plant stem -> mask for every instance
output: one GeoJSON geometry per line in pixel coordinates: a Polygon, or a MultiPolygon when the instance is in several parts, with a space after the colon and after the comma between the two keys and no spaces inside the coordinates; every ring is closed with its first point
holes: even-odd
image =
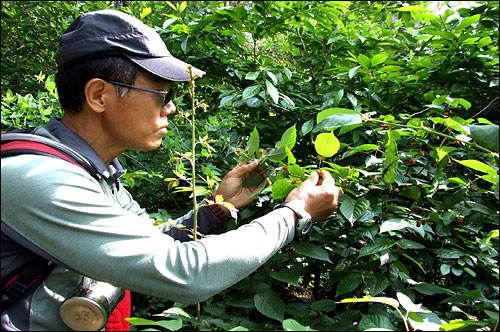
{"type": "MultiPolygon", "coordinates": [[[[405,125],[394,123],[373,119],[372,120],[371,118],[366,120],[368,121],[386,124],[390,126],[395,126],[415,129],[418,130],[423,130],[438,136],[442,136],[451,140],[457,140],[455,137],[448,135],[444,133],[433,130],[422,125],[421,127],[409,125],[405,125]]],[[[477,144],[473,142],[468,142],[460,140],[460,142],[470,145],[477,149],[487,153],[498,157],[498,154],[477,144]]]]}
{"type": "MultiPolygon", "coordinates": [[[[188,70],[190,75],[189,90],[192,102],[191,127],[192,125],[192,145],[191,149],[192,155],[191,154],[192,177],[192,184],[193,206],[193,216],[194,220],[193,225],[193,241],[197,241],[198,215],[198,209],[196,193],[196,173],[195,169],[196,163],[196,137],[195,116],[196,112],[195,86],[195,77],[193,76],[192,67],[189,65],[188,70]]],[[[201,307],[200,303],[197,303],[196,306],[198,324],[198,330],[201,331],[201,307]]]]}

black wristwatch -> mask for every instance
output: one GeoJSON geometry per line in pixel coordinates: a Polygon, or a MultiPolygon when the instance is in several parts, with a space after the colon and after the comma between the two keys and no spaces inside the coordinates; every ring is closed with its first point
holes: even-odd
{"type": "Polygon", "coordinates": [[[292,201],[285,201],[275,206],[274,210],[275,209],[283,207],[286,207],[292,210],[296,215],[298,220],[297,225],[297,234],[302,235],[306,234],[312,226],[312,219],[311,215],[297,204],[292,201]]]}

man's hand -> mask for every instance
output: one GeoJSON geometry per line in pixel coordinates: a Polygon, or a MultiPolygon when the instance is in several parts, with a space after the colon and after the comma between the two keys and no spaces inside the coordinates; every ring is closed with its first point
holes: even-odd
{"type": "Polygon", "coordinates": [[[216,191],[216,195],[223,195],[224,201],[233,204],[238,209],[247,205],[256,198],[247,199],[258,186],[243,187],[243,184],[253,171],[255,171],[258,165],[258,161],[257,159],[250,163],[243,162],[227,173],[216,191]]]}
{"type": "Polygon", "coordinates": [[[294,201],[300,203],[303,207],[311,216],[314,221],[321,221],[325,219],[338,207],[339,188],[335,184],[335,182],[331,175],[328,171],[320,170],[322,171],[313,172],[301,185],[290,192],[285,201],[294,201]],[[321,174],[322,180],[320,177],[321,174]]]}

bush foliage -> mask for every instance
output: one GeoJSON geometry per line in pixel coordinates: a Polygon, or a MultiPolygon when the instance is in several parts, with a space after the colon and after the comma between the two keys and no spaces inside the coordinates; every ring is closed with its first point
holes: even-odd
{"type": "MultiPolygon", "coordinates": [[[[194,307],[137,294],[135,317],[130,321],[140,328],[187,330],[196,328],[217,330],[376,330],[498,330],[498,224],[499,220],[498,157],[498,53],[499,1],[478,1],[461,7],[447,2],[303,1],[200,1],[180,2],[120,1],[74,2],[2,1],[2,130],[45,124],[51,116],[61,114],[54,85],[56,38],[80,12],[105,8],[120,8],[156,28],[173,54],[206,71],[208,75],[197,82],[196,98],[209,106],[196,116],[197,148],[196,152],[197,195],[203,196],[214,190],[226,172],[244,158],[258,158],[272,185],[262,190],[255,203],[239,212],[238,220],[227,224],[229,230],[268,212],[309,174],[320,168],[330,171],[343,191],[337,211],[323,223],[315,224],[306,236],[297,239],[245,280],[202,303],[199,320],[194,307]]],[[[158,222],[165,222],[191,209],[191,101],[187,93],[176,98],[177,110],[161,148],[151,153],[128,151],[120,158],[126,170],[123,183],[158,222]]]]}

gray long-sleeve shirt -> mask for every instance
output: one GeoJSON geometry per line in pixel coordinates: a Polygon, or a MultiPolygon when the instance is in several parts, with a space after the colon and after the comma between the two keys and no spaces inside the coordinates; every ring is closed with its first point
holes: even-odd
{"type": "MultiPolygon", "coordinates": [[[[59,317],[59,306],[71,293],[81,280],[83,275],[137,292],[189,304],[200,302],[245,278],[292,240],[295,234],[294,221],[288,209],[278,209],[235,230],[222,234],[209,236],[197,241],[180,242],[168,235],[171,225],[154,226],[153,221],[124,188],[116,185],[115,176],[121,168],[114,163],[100,171],[109,176],[98,181],[81,168],[66,161],[44,156],[32,155],[1,158],[1,217],[3,222],[20,235],[71,269],[61,266],[57,266],[32,296],[29,321],[29,330],[63,330],[68,329],[59,317]]],[[[2,314],[2,328],[20,326],[15,310],[21,310],[14,306],[2,314]]],[[[57,139],[53,134],[59,130],[70,130],[54,118],[51,125],[58,130],[40,130],[38,134],[57,139]]],[[[181,223],[189,218],[190,214],[174,222],[181,223]]]]}

